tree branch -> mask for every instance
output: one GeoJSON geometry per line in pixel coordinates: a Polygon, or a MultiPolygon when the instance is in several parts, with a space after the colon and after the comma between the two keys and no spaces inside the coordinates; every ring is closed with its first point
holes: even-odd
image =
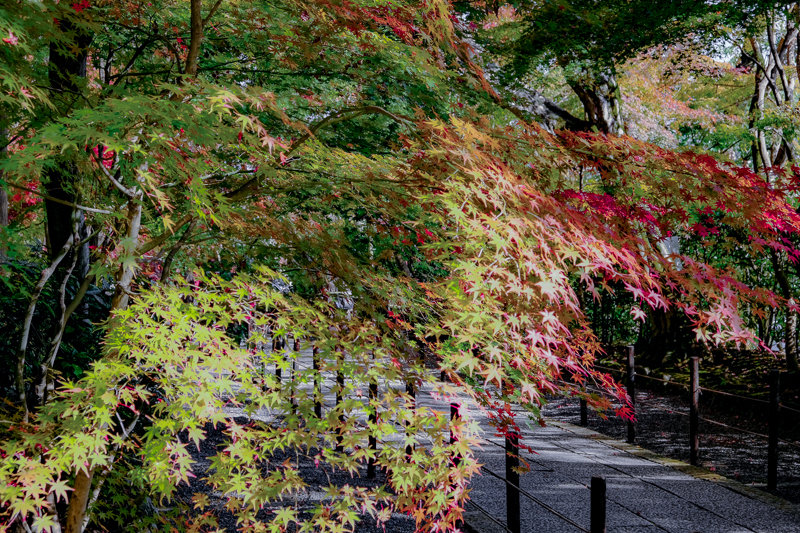
{"type": "Polygon", "coordinates": [[[94,281],[96,276],[92,274],[85,277],[69,305],[63,311],[59,329],[56,336],[51,344],[51,350],[50,355],[46,363],[46,368],[39,386],[39,390],[42,390],[40,404],[47,403],[47,392],[51,383],[53,382],[52,369],[54,365],[67,324],[71,316],[80,304],[85,296],[89,287],[94,281]]]}
{"type": "Polygon", "coordinates": [[[125,186],[115,178],[109,170],[105,166],[102,160],[97,155],[93,154],[91,155],[95,160],[98,166],[101,171],[112,183],[115,187],[119,190],[128,198],[132,198],[136,195],[136,191],[125,186]]]}
{"type": "Polygon", "coordinates": [[[113,212],[105,209],[93,208],[54,197],[40,192],[34,189],[29,188],[10,181],[4,182],[11,187],[29,192],[46,200],[65,205],[81,210],[101,214],[113,214],[113,212]]]}
{"type": "Polygon", "coordinates": [[[178,251],[185,242],[193,229],[195,221],[193,219],[188,225],[186,229],[178,241],[170,250],[166,257],[162,266],[162,271],[160,279],[162,283],[168,278],[171,265],[178,251]]]}
{"type": "Polygon", "coordinates": [[[27,404],[24,377],[24,371],[29,337],[31,325],[38,300],[42,292],[44,287],[59,265],[68,253],[74,241],[74,235],[70,235],[60,251],[48,267],[43,270],[40,276],[40,280],[35,287],[33,292],[23,321],[22,334],[19,345],[17,355],[17,363],[15,384],[17,389],[18,399],[22,405],[24,413],[23,418],[24,422],[28,422],[29,412],[27,404]]]}
{"type": "Polygon", "coordinates": [[[772,18],[769,18],[767,25],[767,35],[771,54],[773,58],[774,64],[779,76],[784,94],[785,101],[791,101],[791,97],[785,72],[780,55],[775,44],[775,38],[773,22],[772,18]]]}
{"type": "Polygon", "coordinates": [[[212,7],[207,15],[202,21],[202,26],[205,27],[208,22],[213,16],[222,3],[222,0],[217,0],[215,4],[212,7]]]}

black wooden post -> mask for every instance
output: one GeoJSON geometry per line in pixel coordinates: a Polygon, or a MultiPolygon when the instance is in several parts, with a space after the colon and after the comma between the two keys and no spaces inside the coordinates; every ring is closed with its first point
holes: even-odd
{"type": "Polygon", "coordinates": [[[312,349],[312,364],[314,372],[314,395],[315,403],[314,408],[316,418],[321,418],[322,405],[321,402],[321,388],[320,384],[321,378],[318,357],[318,349],[315,345],[312,349]]]}
{"type": "MultiPolygon", "coordinates": [[[[413,379],[409,378],[406,382],[406,393],[411,395],[412,411],[416,411],[416,388],[413,379]]],[[[407,444],[406,449],[406,455],[411,456],[413,452],[413,446],[407,444]]],[[[410,422],[406,422],[406,435],[408,439],[410,436],[410,422]]]]}
{"type": "Polygon", "coordinates": [[[256,342],[256,349],[259,355],[261,366],[260,370],[261,374],[261,390],[267,392],[267,381],[266,377],[267,373],[267,347],[268,343],[266,337],[271,334],[271,330],[267,329],[263,332],[264,337],[262,342],[256,342]]]}
{"type": "Polygon", "coordinates": [[[507,527],[512,533],[521,533],[521,519],[520,496],[519,486],[520,482],[520,476],[517,469],[519,468],[519,456],[518,435],[507,435],[505,438],[505,449],[506,455],[505,459],[506,497],[507,527]]]}
{"type": "Polygon", "coordinates": [[[588,426],[588,407],[587,402],[585,398],[581,397],[580,400],[580,426],[588,426]]]}
{"type": "MultiPolygon", "coordinates": [[[[273,356],[279,351],[283,349],[283,340],[281,336],[273,336],[272,348],[273,356]]],[[[280,365],[276,359],[275,366],[275,375],[280,385],[281,382],[281,369],[280,365]]]]}
{"type": "Polygon", "coordinates": [[[690,360],[690,418],[689,422],[690,458],[690,464],[697,466],[699,463],[699,404],[700,392],[699,369],[699,357],[693,355],[690,360]]]}
{"type": "MultiPolygon", "coordinates": [[[[631,401],[631,406],[633,410],[633,416],[636,416],[635,401],[635,354],[633,346],[627,346],[627,391],[631,401]]],[[[635,422],[632,420],[628,420],[627,425],[627,442],[631,444],[635,442],[636,435],[635,422]]]]}
{"type": "MultiPolygon", "coordinates": [[[[369,400],[372,405],[371,407],[373,410],[369,416],[370,425],[377,425],[378,421],[377,411],[378,385],[377,378],[373,378],[369,385],[369,400]]],[[[372,480],[376,474],[376,460],[371,458],[370,457],[367,467],[367,477],[372,480]]],[[[375,436],[375,429],[371,429],[371,432],[368,438],[369,449],[376,452],[377,450],[377,439],[375,436]]],[[[373,361],[374,359],[374,352],[373,354],[373,361]]]]}
{"type": "Polygon", "coordinates": [[[453,430],[453,425],[455,420],[458,416],[459,407],[457,403],[451,400],[450,407],[450,444],[454,443],[456,439],[453,430]]]}
{"type": "Polygon", "coordinates": [[[768,457],[767,490],[777,490],[778,443],[779,423],[780,405],[779,407],[780,397],[779,393],[780,381],[780,370],[774,369],[770,372],[769,393],[769,414],[768,421],[769,425],[768,444],[768,457]]]}
{"type": "Polygon", "coordinates": [[[606,482],[604,478],[600,477],[591,477],[591,484],[590,521],[590,533],[606,533],[606,482]]]}
{"type": "MultiPolygon", "coordinates": [[[[345,380],[343,372],[341,370],[344,364],[344,354],[339,351],[337,374],[336,381],[337,379],[336,396],[336,409],[340,409],[341,404],[343,400],[343,396],[345,385],[345,380]]],[[[341,432],[336,439],[337,440],[336,451],[341,453],[343,450],[341,432]]],[[[340,427],[339,429],[341,430],[345,420],[343,411],[339,416],[340,427]]]]}
{"type": "Polygon", "coordinates": [[[292,411],[295,415],[297,411],[296,392],[296,370],[297,360],[299,356],[299,352],[300,344],[299,339],[296,335],[293,340],[293,353],[291,372],[291,399],[292,411]]]}

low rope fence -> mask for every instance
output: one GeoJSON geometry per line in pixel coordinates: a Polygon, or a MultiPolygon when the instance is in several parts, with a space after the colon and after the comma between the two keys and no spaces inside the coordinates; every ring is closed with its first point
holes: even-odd
{"type": "MultiPolygon", "coordinates": [[[[780,437],[781,414],[800,414],[799,410],[784,404],[780,400],[781,373],[775,370],[770,373],[769,388],[769,400],[749,397],[700,386],[699,357],[690,358],[690,379],[688,384],[636,372],[634,348],[630,346],[626,349],[624,369],[612,368],[596,365],[597,369],[622,376],[636,414],[638,380],[650,381],[682,389],[687,396],[689,407],[688,412],[649,406],[652,409],[689,418],[690,463],[698,466],[700,453],[700,422],[750,435],[767,440],[767,489],[777,489],[779,460],[778,443],[800,450],[800,443],[780,437]],[[767,411],[768,429],[767,434],[705,417],[700,415],[700,398],[702,393],[751,402],[767,411]]],[[[505,477],[483,466],[483,472],[503,482],[506,496],[506,522],[500,520],[473,500],[466,503],[503,530],[512,533],[521,533],[521,498],[525,498],[580,531],[590,533],[605,532],[605,513],[606,499],[604,478],[593,478],[590,487],[590,529],[587,529],[521,487],[519,470],[521,454],[517,435],[506,435],[504,445],[483,438],[488,443],[503,449],[505,453],[505,477]]],[[[318,349],[311,344],[311,364],[303,364],[296,357],[288,371],[289,376],[282,376],[281,365],[274,364],[274,374],[280,380],[288,379],[294,388],[295,373],[312,369],[316,372],[313,379],[314,409],[316,417],[321,417],[324,409],[335,408],[343,401],[344,378],[341,373],[325,370],[319,358],[318,349]],[[323,389],[336,390],[335,404],[331,406],[326,404],[323,389]]],[[[274,336],[268,346],[274,351],[286,350],[290,339],[274,336]]],[[[637,425],[632,419],[626,422],[627,442],[636,443],[637,425]]],[[[585,399],[580,399],[580,424],[588,424],[588,407],[585,399]]],[[[368,387],[368,399],[378,399],[379,389],[377,381],[371,381],[368,387]]],[[[404,391],[416,402],[417,386],[407,381],[404,391]]],[[[370,460],[366,469],[367,478],[372,479],[376,477],[377,464],[370,460]]],[[[452,400],[450,406],[451,425],[459,413],[460,405],[452,400]]],[[[376,450],[379,444],[375,436],[369,436],[369,449],[376,450]]],[[[293,352],[300,354],[300,339],[293,339],[293,352]]],[[[377,423],[378,413],[373,411],[368,418],[371,424],[377,423]]],[[[410,456],[414,449],[410,445],[405,452],[410,456]]],[[[290,398],[293,409],[295,400],[293,391],[290,398]]],[[[451,428],[451,443],[454,438],[451,428]]],[[[438,378],[444,381],[444,374],[438,378]]],[[[341,451],[341,444],[336,447],[341,451]]],[[[401,424],[393,422],[405,429],[401,424]]]]}
{"type": "MultiPolygon", "coordinates": [[[[690,464],[699,465],[700,447],[700,422],[750,435],[767,440],[767,489],[773,491],[777,489],[779,460],[778,443],[800,450],[800,442],[781,438],[782,422],[782,414],[790,414],[800,415],[800,411],[781,402],[780,397],[782,372],[778,370],[771,370],[768,383],[769,400],[745,396],[700,386],[700,358],[694,355],[690,359],[690,376],[689,383],[682,383],[636,372],[634,349],[630,345],[626,349],[626,364],[624,369],[594,365],[597,369],[624,377],[635,415],[637,398],[637,380],[642,379],[680,388],[687,394],[689,413],[656,407],[651,409],[689,417],[690,464]],[[766,410],[768,430],[766,434],[706,417],[700,414],[700,398],[703,393],[749,402],[766,410]]],[[[630,419],[627,423],[627,443],[636,442],[636,422],[630,419]]],[[[588,407],[585,400],[580,399],[580,424],[585,426],[588,422],[588,407]]]]}
{"type": "MultiPolygon", "coordinates": [[[[521,518],[521,498],[525,498],[544,510],[583,533],[606,533],[606,484],[604,478],[597,477],[591,479],[589,499],[590,530],[588,529],[521,487],[519,470],[521,457],[518,436],[506,435],[504,444],[499,444],[483,437],[483,441],[503,449],[505,453],[505,477],[484,466],[481,469],[484,473],[503,482],[505,488],[506,504],[506,519],[505,523],[475,501],[467,500],[467,505],[473,508],[503,531],[510,533],[522,533],[521,518]]],[[[314,406],[315,415],[321,417],[324,410],[335,408],[344,400],[342,393],[345,378],[335,372],[323,372],[317,348],[311,344],[311,365],[301,363],[296,356],[286,377],[279,364],[274,364],[271,370],[279,381],[290,380],[290,389],[294,387],[295,373],[312,369],[317,371],[311,384],[315,401],[314,406]],[[323,389],[336,390],[334,405],[325,402],[323,389]]],[[[288,350],[289,338],[274,336],[271,343],[264,343],[265,347],[270,347],[272,351],[288,350]]],[[[450,401],[451,443],[455,438],[452,429],[452,424],[459,415],[461,405],[455,400],[450,401]]],[[[367,479],[375,479],[378,466],[371,459],[366,466],[367,479]]],[[[412,399],[413,405],[416,405],[417,386],[406,382],[405,391],[412,399]]],[[[369,399],[377,399],[379,392],[378,382],[372,381],[369,385],[369,399]]],[[[300,353],[302,339],[293,339],[292,347],[296,355],[300,353]]],[[[369,436],[368,447],[372,450],[377,450],[379,443],[375,437],[369,436]]],[[[378,413],[373,411],[368,416],[369,423],[375,423],[378,418],[378,413]]],[[[407,429],[404,425],[396,421],[391,421],[394,425],[403,430],[407,429]]],[[[413,446],[408,446],[405,453],[410,456],[413,452],[413,446]]],[[[289,409],[294,409],[294,397],[293,392],[290,396],[291,405],[289,409]]],[[[444,373],[438,379],[444,382],[444,373]]],[[[268,372],[265,366],[262,371],[268,372]]]]}

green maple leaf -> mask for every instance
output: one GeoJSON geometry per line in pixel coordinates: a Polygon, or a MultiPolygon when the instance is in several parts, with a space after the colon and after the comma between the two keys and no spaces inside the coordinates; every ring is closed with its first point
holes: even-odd
{"type": "Polygon", "coordinates": [[[32,526],[33,531],[47,531],[52,529],[50,528],[56,525],[56,521],[54,516],[50,514],[42,514],[34,519],[32,526]]]}
{"type": "Polygon", "coordinates": [[[69,485],[66,480],[60,480],[50,485],[50,491],[54,493],[56,498],[56,502],[62,500],[67,501],[68,499],[67,492],[73,490],[69,485]]]}

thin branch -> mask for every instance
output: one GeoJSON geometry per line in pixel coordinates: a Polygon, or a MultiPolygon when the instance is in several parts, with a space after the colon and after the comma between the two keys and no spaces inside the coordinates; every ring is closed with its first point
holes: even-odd
{"type": "Polygon", "coordinates": [[[26,397],[24,378],[24,371],[30,330],[37,302],[46,284],[61,262],[66,256],[72,246],[75,237],[71,234],[62,248],[49,266],[42,271],[39,281],[35,287],[30,300],[23,323],[22,334],[19,345],[17,355],[16,382],[15,383],[19,400],[22,404],[24,412],[24,421],[27,422],[29,414],[26,397]]]}
{"type": "MultiPolygon", "coordinates": [[[[346,108],[336,111],[313,124],[307,127],[307,133],[294,142],[288,151],[284,153],[284,156],[288,156],[294,152],[321,129],[328,126],[350,119],[369,114],[378,114],[386,116],[400,123],[412,125],[413,121],[411,118],[392,113],[379,106],[371,105],[359,107],[346,108]]],[[[227,194],[226,197],[231,200],[237,200],[243,198],[250,190],[259,177],[255,176],[247,181],[235,190],[227,194]]]]}
{"type": "MultiPolygon", "coordinates": [[[[97,500],[108,475],[113,467],[115,459],[114,457],[103,470],[103,475],[95,485],[91,495],[88,500],[86,506],[88,511],[97,500]]],[[[120,428],[124,439],[127,439],[140,419],[140,415],[136,415],[127,428],[117,412],[114,412],[120,424],[120,428]]],[[[81,531],[85,531],[91,518],[91,514],[87,512],[82,520],[81,531]]],[[[122,442],[118,442],[114,448],[114,455],[116,456],[122,442]]]]}
{"type": "Polygon", "coordinates": [[[170,250],[166,257],[162,266],[162,271],[160,281],[163,282],[168,278],[171,265],[177,253],[186,241],[194,226],[195,222],[193,219],[188,225],[186,229],[178,241],[170,250]]]}
{"type": "MultiPolygon", "coordinates": [[[[72,274],[79,259],[79,246],[75,248],[72,258],[71,264],[63,274],[63,278],[58,291],[58,299],[59,309],[61,313],[57,332],[51,342],[49,356],[41,365],[42,377],[38,386],[35,390],[37,395],[38,406],[42,406],[46,401],[47,391],[47,387],[51,370],[61,345],[66,324],[66,288],[72,274]]],[[[73,241],[79,237],[79,222],[78,211],[73,211],[73,241]]]]}
{"type": "Polygon", "coordinates": [[[113,75],[109,77],[109,80],[115,80],[121,78],[130,77],[147,76],[165,74],[169,74],[173,72],[174,68],[168,69],[163,69],[151,71],[135,72],[122,73],[113,75]]]}
{"type": "Polygon", "coordinates": [[[47,367],[43,375],[39,388],[43,391],[41,404],[47,403],[47,392],[52,381],[52,371],[63,336],[68,322],[71,316],[80,304],[85,296],[89,287],[94,282],[96,275],[92,274],[85,277],[72,300],[63,312],[59,330],[51,346],[50,356],[46,363],[47,367]]]}
{"type": "Polygon", "coordinates": [[[207,15],[202,21],[202,26],[205,27],[208,22],[213,16],[222,3],[222,0],[217,0],[215,4],[212,7],[207,15]]]}
{"type": "Polygon", "coordinates": [[[739,47],[740,51],[743,56],[751,61],[756,65],[758,69],[762,71],[764,78],[769,85],[776,99],[778,99],[778,92],[777,88],[774,83],[771,79],[762,63],[755,57],[745,52],[743,48],[739,47]]]}
{"type": "Polygon", "coordinates": [[[122,436],[125,440],[129,437],[130,433],[137,422],[138,422],[139,416],[138,414],[131,423],[127,426],[125,426],[124,422],[120,416],[118,411],[115,411],[115,415],[119,423],[119,427],[122,432],[122,436]]]}
{"type": "Polygon", "coordinates": [[[394,114],[379,106],[371,105],[359,107],[342,109],[327,116],[308,127],[308,132],[299,138],[285,154],[287,156],[294,152],[301,145],[311,137],[316,135],[319,130],[327,126],[364,115],[369,114],[380,114],[388,117],[400,123],[409,124],[413,124],[413,120],[407,117],[394,114]]]}
{"type": "MultiPolygon", "coordinates": [[[[174,231],[170,229],[164,232],[158,236],[143,244],[138,248],[136,252],[138,255],[142,255],[158,247],[166,241],[170,236],[174,235],[174,231]]],[[[195,219],[195,215],[191,214],[187,214],[174,225],[175,228],[180,228],[195,219]]]]}
{"type": "Polygon", "coordinates": [[[768,42],[770,47],[770,51],[774,61],[775,68],[779,75],[784,93],[785,101],[791,101],[791,97],[785,72],[780,56],[776,47],[773,21],[768,19],[767,30],[768,42]]]}
{"type": "Polygon", "coordinates": [[[92,156],[96,161],[98,166],[101,171],[112,183],[118,189],[128,198],[133,198],[137,194],[135,190],[130,188],[126,187],[113,176],[109,169],[105,167],[102,160],[96,155],[93,152],[92,156]]]}
{"type": "Polygon", "coordinates": [[[33,189],[21,185],[7,180],[5,183],[10,186],[17,189],[26,191],[36,195],[46,200],[65,205],[81,210],[101,214],[113,214],[113,212],[105,209],[93,208],[50,196],[33,189]]]}
{"type": "MultiPolygon", "coordinates": [[[[411,118],[392,113],[379,106],[370,105],[361,107],[342,109],[320,120],[307,128],[308,132],[293,143],[291,147],[284,155],[287,156],[294,152],[305,142],[313,136],[322,128],[349,119],[368,114],[380,114],[388,117],[398,122],[410,125],[414,123],[411,118]]],[[[141,255],[154,249],[166,242],[170,236],[174,235],[174,231],[168,230],[140,246],[136,253],[141,255]]],[[[228,200],[236,201],[245,197],[259,177],[254,176],[239,187],[225,195],[228,200]]],[[[175,224],[175,228],[180,228],[194,220],[195,215],[187,214],[175,224]]]]}
{"type": "MultiPolygon", "coordinates": [[[[0,151],[4,151],[5,150],[12,144],[18,140],[22,139],[22,135],[18,134],[13,136],[12,136],[10,140],[2,145],[1,147],[0,145],[0,151]]],[[[26,129],[30,128],[30,126],[29,125],[26,129]]]]}
{"type": "Polygon", "coordinates": [[[111,80],[125,76],[128,72],[133,66],[136,60],[141,54],[145,49],[152,41],[148,40],[144,40],[141,45],[137,47],[131,57],[127,63],[119,72],[119,74],[107,77],[107,81],[111,82],[111,80]]]}

